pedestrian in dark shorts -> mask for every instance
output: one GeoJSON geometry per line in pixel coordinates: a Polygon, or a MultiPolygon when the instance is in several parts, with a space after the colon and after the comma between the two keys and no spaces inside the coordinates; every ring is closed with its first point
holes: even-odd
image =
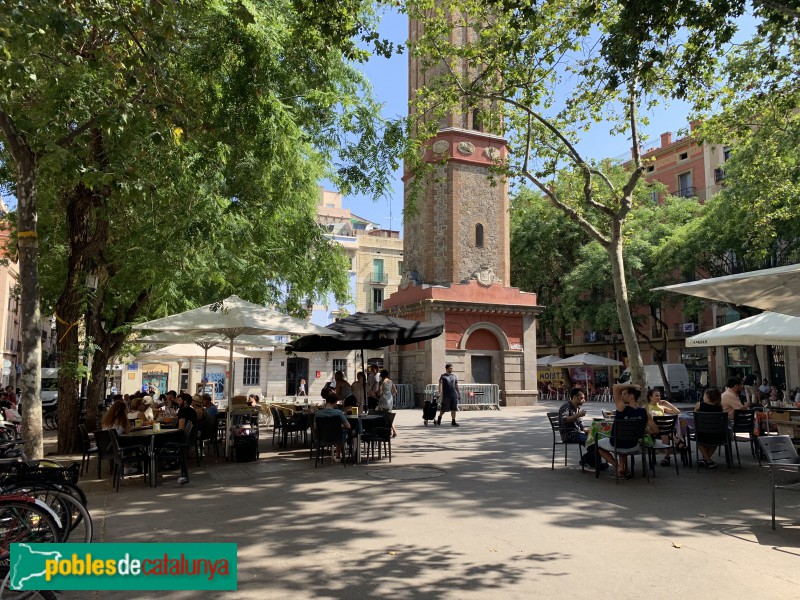
{"type": "Polygon", "coordinates": [[[460,426],[456,421],[456,413],[458,409],[458,403],[460,395],[457,378],[453,373],[453,365],[448,363],[445,367],[446,371],[440,378],[438,389],[439,397],[441,400],[441,406],[440,413],[437,420],[435,421],[436,425],[441,425],[442,417],[445,411],[450,411],[452,419],[451,426],[460,426]]]}

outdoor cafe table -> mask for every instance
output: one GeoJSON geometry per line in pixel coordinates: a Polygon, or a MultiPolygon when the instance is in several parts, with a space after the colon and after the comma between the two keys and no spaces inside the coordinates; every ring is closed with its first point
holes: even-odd
{"type": "Polygon", "coordinates": [[[141,443],[140,441],[147,437],[148,441],[146,447],[150,460],[150,487],[156,487],[155,467],[156,460],[155,449],[169,442],[182,442],[184,438],[184,434],[183,430],[177,429],[161,429],[157,431],[150,427],[145,429],[137,429],[129,433],[118,436],[123,445],[132,445],[141,443]]]}

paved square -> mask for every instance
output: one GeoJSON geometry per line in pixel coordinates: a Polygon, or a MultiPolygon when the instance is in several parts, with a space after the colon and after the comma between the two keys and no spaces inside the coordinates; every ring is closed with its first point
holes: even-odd
{"type": "MultiPolygon", "coordinates": [[[[548,406],[459,413],[460,428],[423,426],[420,410],[397,411],[398,437],[393,440],[393,459],[353,467],[327,463],[315,469],[306,449],[272,449],[270,435],[262,435],[260,462],[245,464],[206,461],[200,469],[191,461],[192,482],[181,489],[170,474],[156,490],[146,487],[140,478],[126,479],[117,495],[106,481],[84,480],[99,541],[237,542],[239,546],[239,590],[205,597],[234,598],[377,598],[410,599],[561,598],[568,596],[623,599],[728,598],[760,597],[774,599],[800,597],[800,494],[784,493],[778,496],[778,530],[771,531],[769,477],[741,443],[743,468],[733,475],[721,466],[713,472],[661,467],[648,485],[638,468],[636,479],[618,483],[609,475],[582,474],[572,447],[568,467],[563,466],[563,447],[557,447],[556,470],[551,470],[551,432],[544,413],[557,407],[548,406]]],[[[198,592],[130,593],[104,592],[96,598],[195,598],[198,592]]],[[[599,416],[604,404],[587,404],[589,416],[599,416]]],[[[87,594],[63,593],[63,598],[87,598],[87,594]]]]}

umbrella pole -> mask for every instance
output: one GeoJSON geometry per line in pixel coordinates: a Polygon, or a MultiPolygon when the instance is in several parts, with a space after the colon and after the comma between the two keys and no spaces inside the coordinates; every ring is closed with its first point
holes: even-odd
{"type": "Polygon", "coordinates": [[[231,434],[230,433],[231,423],[233,379],[234,379],[233,372],[233,338],[231,335],[229,346],[229,379],[226,383],[228,395],[228,404],[226,412],[226,458],[230,459],[231,434]]]}
{"type": "Polygon", "coordinates": [[[204,345],[204,352],[203,375],[203,382],[202,380],[203,389],[205,389],[205,385],[207,384],[207,364],[208,346],[204,345]]]}
{"type": "Polygon", "coordinates": [[[362,371],[365,377],[363,385],[364,391],[364,404],[361,408],[361,412],[366,412],[368,404],[367,385],[367,376],[365,368],[364,359],[364,351],[362,347],[361,352],[361,361],[362,371]]]}

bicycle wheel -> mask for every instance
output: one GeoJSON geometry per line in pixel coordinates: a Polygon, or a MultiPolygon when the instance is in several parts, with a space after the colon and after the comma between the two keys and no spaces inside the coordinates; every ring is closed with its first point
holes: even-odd
{"type": "Polygon", "coordinates": [[[69,539],[79,542],[91,542],[93,537],[93,522],[87,509],[76,494],[76,490],[83,494],[79,488],[65,484],[43,482],[39,483],[18,483],[7,487],[7,493],[21,494],[38,499],[48,506],[55,514],[61,522],[60,533],[60,541],[65,542],[69,539]]]}
{"type": "Polygon", "coordinates": [[[57,542],[60,538],[60,533],[58,525],[53,515],[46,507],[38,505],[35,501],[22,498],[0,498],[0,564],[7,565],[11,544],[24,542],[37,543],[57,542]]]}

